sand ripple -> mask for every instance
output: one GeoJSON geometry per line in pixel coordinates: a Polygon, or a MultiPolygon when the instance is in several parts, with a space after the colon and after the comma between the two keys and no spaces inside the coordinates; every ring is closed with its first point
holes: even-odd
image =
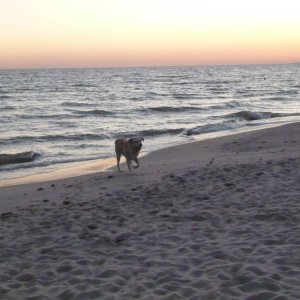
{"type": "Polygon", "coordinates": [[[192,169],[183,173],[171,173],[165,176],[157,183],[129,186],[125,189],[99,193],[96,198],[83,199],[80,193],[60,204],[49,201],[29,208],[2,215],[0,219],[1,230],[0,239],[0,299],[7,299],[173,299],[245,299],[249,300],[268,299],[300,299],[300,206],[299,197],[300,193],[299,158],[278,162],[218,167],[209,166],[200,170],[192,169]]]}

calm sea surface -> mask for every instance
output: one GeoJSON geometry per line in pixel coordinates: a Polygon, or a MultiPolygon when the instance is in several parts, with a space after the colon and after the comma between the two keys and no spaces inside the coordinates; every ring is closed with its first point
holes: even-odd
{"type": "Polygon", "coordinates": [[[0,166],[0,179],[17,177],[46,170],[58,168],[64,163],[70,163],[114,156],[114,139],[121,136],[129,137],[137,135],[145,137],[143,152],[147,152],[164,147],[195,140],[208,133],[222,134],[231,131],[243,130],[267,124],[300,121],[300,64],[283,65],[186,67],[160,68],[71,69],[17,70],[0,70],[0,154],[7,154],[31,151],[35,152],[33,162],[6,164],[0,166]]]}

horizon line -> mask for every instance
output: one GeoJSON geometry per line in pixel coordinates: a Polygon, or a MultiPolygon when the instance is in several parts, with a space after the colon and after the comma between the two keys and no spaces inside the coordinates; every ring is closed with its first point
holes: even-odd
{"type": "Polygon", "coordinates": [[[142,66],[144,65],[136,66],[111,66],[79,67],[50,67],[52,66],[46,67],[23,67],[1,68],[0,66],[0,71],[21,70],[46,70],[53,69],[51,70],[70,69],[119,69],[142,68],[187,68],[196,67],[194,68],[205,67],[238,66],[257,66],[262,65],[260,66],[269,65],[281,65],[300,64],[300,61],[296,61],[294,62],[285,62],[263,63],[236,63],[230,64],[226,63],[222,64],[223,63],[217,64],[207,64],[175,65],[164,65],[142,66]]]}

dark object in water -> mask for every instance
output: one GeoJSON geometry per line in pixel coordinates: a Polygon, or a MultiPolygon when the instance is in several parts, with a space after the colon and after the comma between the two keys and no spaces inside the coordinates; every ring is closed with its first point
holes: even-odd
{"type": "Polygon", "coordinates": [[[0,154],[0,166],[6,164],[22,163],[27,162],[33,161],[38,155],[39,154],[33,151],[26,151],[28,152],[23,152],[12,154],[0,154]]]}

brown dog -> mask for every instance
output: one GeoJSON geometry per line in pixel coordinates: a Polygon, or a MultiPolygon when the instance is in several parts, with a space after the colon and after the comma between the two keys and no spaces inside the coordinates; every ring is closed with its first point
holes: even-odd
{"type": "Polygon", "coordinates": [[[117,161],[117,166],[119,171],[121,171],[120,168],[120,159],[122,154],[126,159],[127,165],[130,172],[131,170],[131,161],[134,160],[136,164],[136,166],[132,166],[133,168],[137,168],[139,167],[139,163],[137,158],[142,147],[142,141],[144,141],[144,138],[139,137],[136,137],[128,139],[122,138],[118,138],[115,142],[115,149],[117,161]]]}

